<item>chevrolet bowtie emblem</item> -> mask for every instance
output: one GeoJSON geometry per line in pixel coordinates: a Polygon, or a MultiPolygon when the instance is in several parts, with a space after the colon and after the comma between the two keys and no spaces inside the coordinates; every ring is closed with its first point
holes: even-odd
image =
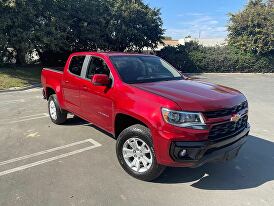
{"type": "Polygon", "coordinates": [[[240,114],[236,114],[232,115],[232,116],[230,120],[231,121],[236,123],[237,122],[240,120],[241,116],[240,114]]]}

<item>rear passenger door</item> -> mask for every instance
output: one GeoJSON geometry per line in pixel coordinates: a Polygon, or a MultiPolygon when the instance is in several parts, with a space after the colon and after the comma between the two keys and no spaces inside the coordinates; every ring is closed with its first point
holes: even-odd
{"type": "Polygon", "coordinates": [[[71,112],[78,114],[80,113],[80,89],[82,78],[81,79],[81,74],[84,63],[86,56],[73,56],[70,62],[70,64],[68,70],[64,72],[63,81],[63,93],[66,106],[67,109],[71,112]]]}

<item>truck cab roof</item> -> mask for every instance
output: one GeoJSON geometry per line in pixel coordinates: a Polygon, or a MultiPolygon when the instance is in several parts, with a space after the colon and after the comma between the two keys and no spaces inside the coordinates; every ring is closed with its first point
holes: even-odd
{"type": "Polygon", "coordinates": [[[156,55],[146,54],[135,53],[127,52],[100,52],[92,51],[89,51],[85,52],[75,52],[71,54],[74,55],[90,55],[99,54],[107,56],[154,56],[156,55]]]}

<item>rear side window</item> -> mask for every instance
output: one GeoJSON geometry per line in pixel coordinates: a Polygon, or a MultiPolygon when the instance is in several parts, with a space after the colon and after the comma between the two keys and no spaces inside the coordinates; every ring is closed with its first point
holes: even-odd
{"type": "Polygon", "coordinates": [[[76,56],[72,57],[69,68],[69,71],[74,74],[78,76],[80,76],[82,68],[85,58],[85,56],[76,56]]]}

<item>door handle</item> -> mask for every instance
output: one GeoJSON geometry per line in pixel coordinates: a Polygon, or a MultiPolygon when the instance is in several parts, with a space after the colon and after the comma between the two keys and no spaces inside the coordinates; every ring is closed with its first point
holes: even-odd
{"type": "Polygon", "coordinates": [[[65,80],[65,83],[69,83],[69,81],[67,80],[65,80]]]}
{"type": "Polygon", "coordinates": [[[87,90],[88,89],[86,85],[84,85],[83,88],[83,90],[87,90]]]}

